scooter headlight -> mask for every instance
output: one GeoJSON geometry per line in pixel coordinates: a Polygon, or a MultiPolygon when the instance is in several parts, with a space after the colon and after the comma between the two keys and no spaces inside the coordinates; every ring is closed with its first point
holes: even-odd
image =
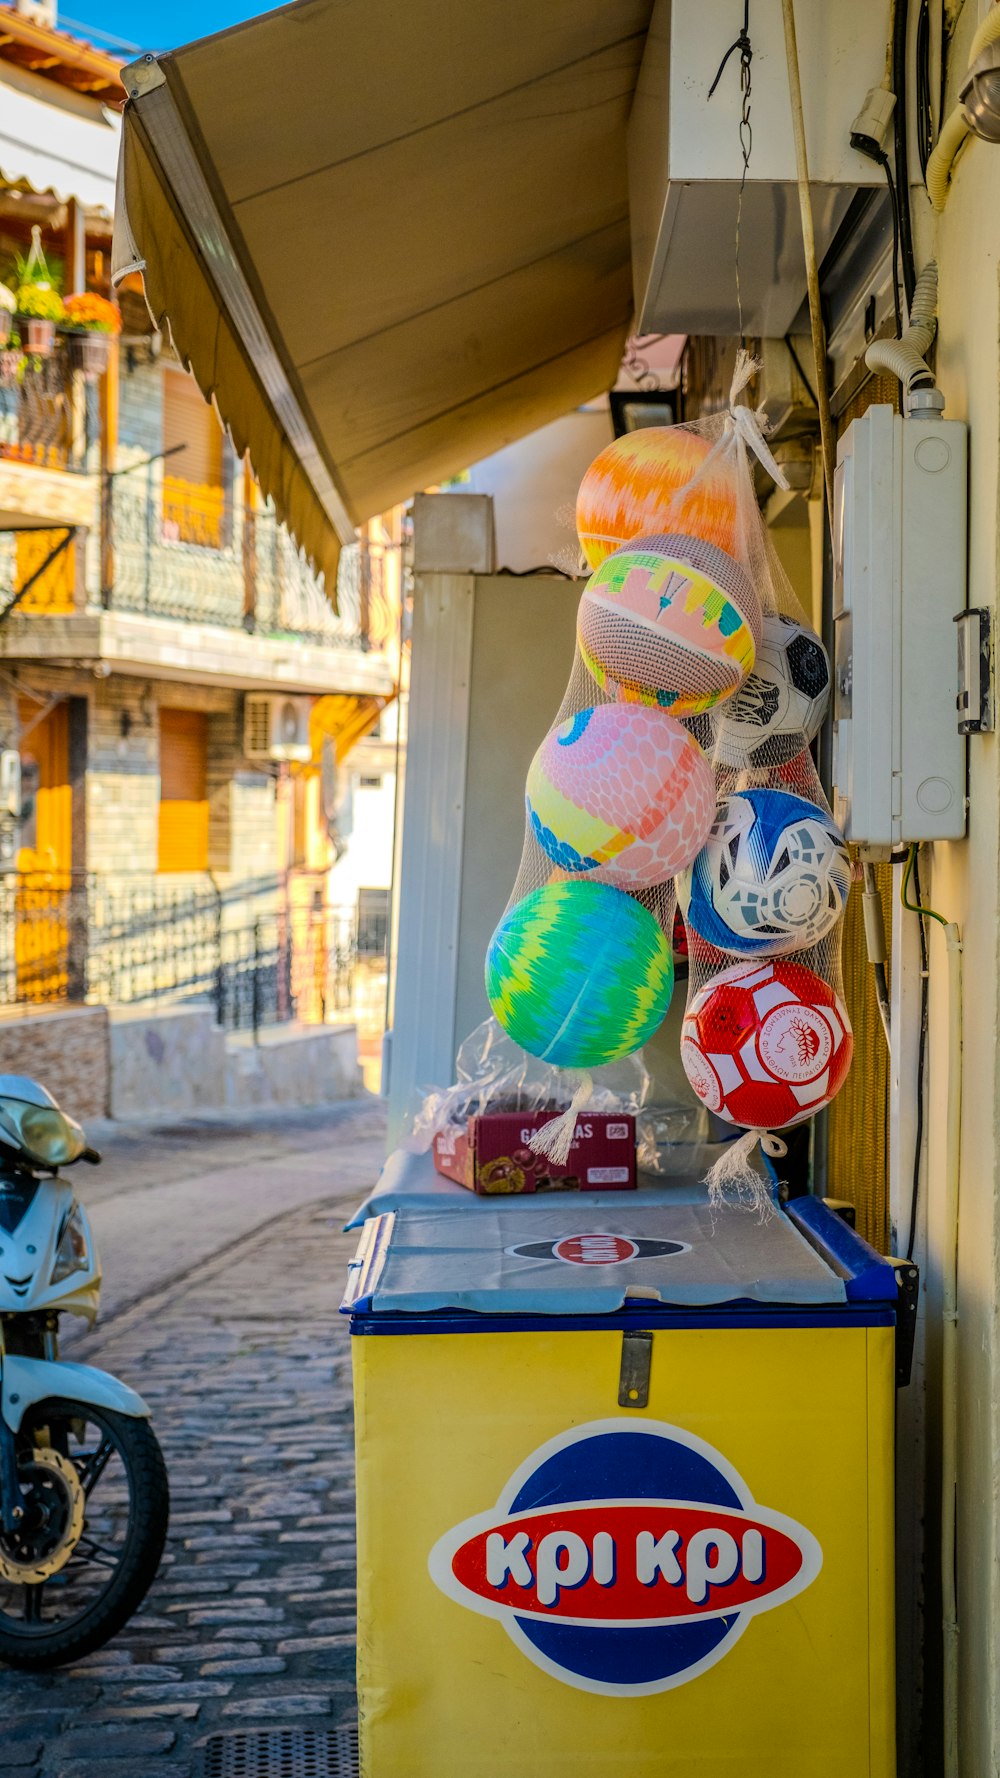
{"type": "Polygon", "coordinates": [[[78,1159],[85,1146],[85,1138],[81,1127],[55,1107],[38,1106],[5,1099],[1,1104],[5,1116],[13,1125],[21,1145],[30,1158],[42,1166],[54,1168],[78,1159]]]}
{"type": "Polygon", "coordinates": [[[90,1251],[80,1206],[74,1200],[62,1229],[51,1274],[50,1286],[56,1285],[77,1272],[86,1272],[90,1266],[90,1251]]]}

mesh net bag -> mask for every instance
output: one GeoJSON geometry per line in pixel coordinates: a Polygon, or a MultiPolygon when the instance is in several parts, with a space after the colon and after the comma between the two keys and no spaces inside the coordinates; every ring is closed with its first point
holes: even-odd
{"type": "MultiPolygon", "coordinates": [[[[765,530],[754,491],[751,454],[785,485],[764,440],[762,417],[736,401],[756,365],[740,354],[728,412],[692,426],[647,429],[608,446],[585,476],[577,506],[579,540],[594,570],[581,595],[574,667],[559,711],[528,772],[524,849],[510,901],[488,949],[485,984],[494,1014],[512,1042],[566,1073],[574,1091],[567,1113],[534,1139],[555,1160],[591,1087],[589,1071],[634,1052],[658,1029],[675,983],[671,939],[678,884],[690,950],[688,1013],[683,1046],[686,1073],[703,1104],[749,1132],[729,1173],[711,1182],[761,1200],[760,1175],[748,1164],[749,1147],[769,1125],[797,1121],[776,1098],[773,1116],[760,1093],[735,1100],[718,1086],[712,984],[749,963],[772,967],[772,996],[787,991],[787,955],[794,948],[801,1007],[832,995],[841,1009],[837,925],[850,872],[807,748],[822,719],[829,669],[822,646],[805,623],[765,530]]],[[[826,1078],[833,1083],[846,1047],[841,1042],[826,1078]]],[[[802,1014],[794,1041],[808,1045],[802,1014]]]]}

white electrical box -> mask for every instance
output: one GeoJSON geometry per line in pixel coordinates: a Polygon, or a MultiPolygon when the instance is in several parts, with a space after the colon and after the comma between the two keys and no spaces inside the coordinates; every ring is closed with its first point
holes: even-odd
{"type": "Polygon", "coordinates": [[[878,404],[852,423],[838,445],[834,519],[834,737],[832,773],[835,817],[850,842],[880,851],[909,842],[959,839],[966,830],[966,744],[956,722],[957,665],[954,617],[966,604],[966,482],[967,430],[963,422],[905,418],[878,404]]]}

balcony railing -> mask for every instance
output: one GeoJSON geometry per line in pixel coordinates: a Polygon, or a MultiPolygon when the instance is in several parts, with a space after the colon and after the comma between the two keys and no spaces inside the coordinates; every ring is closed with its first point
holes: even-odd
{"type": "Polygon", "coordinates": [[[152,465],[109,479],[104,505],[113,575],[101,598],[106,608],[237,628],[266,637],[293,637],[335,647],[382,650],[394,640],[396,622],[386,593],[383,558],[351,546],[342,553],[336,614],[324,591],[271,510],[250,510],[234,499],[231,487],[199,486],[162,474],[152,465]]]}
{"type": "Polygon", "coordinates": [[[109,1005],[208,1003],[226,1029],[254,1028],[294,1020],[315,1025],[351,1009],[356,970],[385,969],[386,923],[366,923],[355,908],[323,906],[321,889],[302,901],[285,890],[279,878],[239,885],[227,891],[173,884],[169,878],[142,875],[107,879],[90,873],[0,873],[0,1005],[42,1005],[84,1001],[109,1005]]]}
{"type": "Polygon", "coordinates": [[[9,347],[0,348],[0,458],[34,465],[42,468],[83,472],[94,466],[92,449],[99,440],[99,405],[97,384],[80,369],[76,336],[57,336],[52,354],[42,357],[9,347]]]}

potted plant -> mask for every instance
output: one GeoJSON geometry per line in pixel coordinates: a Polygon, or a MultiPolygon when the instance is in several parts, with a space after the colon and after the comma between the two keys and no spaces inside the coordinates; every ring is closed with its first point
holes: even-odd
{"type": "Polygon", "coordinates": [[[112,338],[121,331],[121,318],[117,306],[97,293],[86,292],[69,296],[64,303],[66,321],[74,331],[74,347],[77,366],[88,381],[93,381],[106,371],[112,338]]]}
{"type": "Polygon", "coordinates": [[[16,300],[12,291],[4,284],[0,283],[0,347],[6,346],[11,334],[16,306],[16,300]]]}
{"type": "Polygon", "coordinates": [[[37,224],[32,229],[31,248],[26,258],[17,257],[15,264],[17,283],[15,294],[16,312],[26,323],[20,331],[26,336],[27,351],[41,357],[50,355],[54,345],[56,324],[64,320],[65,310],[54,276],[49,270],[41,243],[41,229],[37,224]]]}

